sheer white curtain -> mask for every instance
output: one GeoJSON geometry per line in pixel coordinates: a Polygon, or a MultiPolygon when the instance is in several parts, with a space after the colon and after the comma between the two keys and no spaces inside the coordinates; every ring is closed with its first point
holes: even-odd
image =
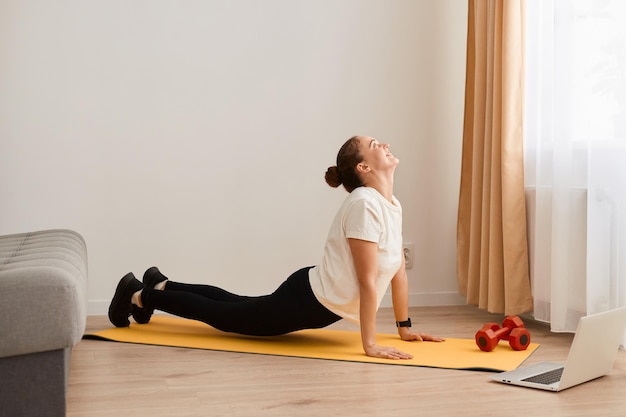
{"type": "Polygon", "coordinates": [[[534,314],[537,319],[550,322],[553,331],[574,331],[581,316],[626,305],[626,3],[622,0],[527,0],[527,15],[525,133],[525,177],[529,223],[530,266],[534,300],[534,314]]]}

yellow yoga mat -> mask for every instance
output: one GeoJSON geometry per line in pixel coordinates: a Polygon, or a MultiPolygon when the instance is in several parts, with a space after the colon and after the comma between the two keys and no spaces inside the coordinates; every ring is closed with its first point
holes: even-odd
{"type": "Polygon", "coordinates": [[[359,332],[327,329],[304,330],[281,336],[265,337],[254,337],[221,332],[201,322],[166,316],[153,316],[149,324],[133,324],[126,328],[110,328],[85,335],[85,338],[131,343],[249,353],[320,359],[457,369],[488,371],[505,371],[515,369],[531,355],[540,345],[533,343],[524,351],[514,351],[502,340],[493,352],[481,352],[473,339],[461,339],[447,338],[445,342],[404,342],[395,334],[377,334],[377,344],[393,346],[414,356],[412,360],[392,360],[367,357],[363,352],[359,332]]]}

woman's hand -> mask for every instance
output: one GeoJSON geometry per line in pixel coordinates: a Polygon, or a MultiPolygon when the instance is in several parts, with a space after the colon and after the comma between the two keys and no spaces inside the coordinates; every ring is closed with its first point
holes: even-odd
{"type": "MultiPolygon", "coordinates": [[[[399,350],[394,347],[382,346],[375,344],[364,346],[365,352],[367,356],[389,359],[413,359],[412,355],[399,350]]],[[[404,341],[425,341],[442,342],[446,339],[426,334],[428,333],[413,332],[408,328],[405,327],[398,330],[401,338],[404,341]]]]}
{"type": "Polygon", "coordinates": [[[372,357],[397,360],[400,359],[411,359],[414,357],[407,353],[403,352],[399,350],[394,347],[382,346],[374,344],[364,348],[366,355],[372,357]]]}
{"type": "Polygon", "coordinates": [[[426,333],[416,332],[412,332],[409,328],[405,327],[400,327],[398,330],[400,336],[403,341],[425,341],[442,342],[446,339],[430,335],[426,333]]]}

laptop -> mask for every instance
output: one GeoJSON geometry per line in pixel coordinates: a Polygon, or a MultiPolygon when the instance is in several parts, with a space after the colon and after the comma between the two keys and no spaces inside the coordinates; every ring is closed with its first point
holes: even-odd
{"type": "Polygon", "coordinates": [[[490,378],[496,381],[508,384],[553,391],[560,391],[605,375],[609,373],[613,367],[626,325],[626,307],[582,317],[579,321],[566,362],[564,364],[553,362],[543,362],[494,375],[490,378]]]}

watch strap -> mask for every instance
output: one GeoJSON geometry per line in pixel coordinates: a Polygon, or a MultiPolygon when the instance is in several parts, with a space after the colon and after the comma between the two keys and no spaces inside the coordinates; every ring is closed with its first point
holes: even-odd
{"type": "Polygon", "coordinates": [[[412,323],[410,318],[409,318],[405,321],[399,321],[401,322],[396,321],[396,325],[398,328],[401,327],[411,327],[412,323]]]}

